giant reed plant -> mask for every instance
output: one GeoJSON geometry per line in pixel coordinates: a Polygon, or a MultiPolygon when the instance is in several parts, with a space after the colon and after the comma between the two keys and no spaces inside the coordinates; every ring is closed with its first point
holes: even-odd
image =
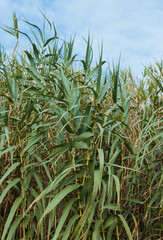
{"type": "Polygon", "coordinates": [[[85,59],[77,61],[81,63],[78,69],[75,65],[78,56],[73,54],[74,38],[67,42],[59,38],[54,25],[44,15],[44,20],[53,35],[47,37],[46,28],[41,29],[36,25],[25,20],[24,21],[30,28],[32,35],[19,30],[16,15],[13,14],[14,27],[5,27],[4,30],[15,36],[17,40],[12,56],[8,57],[2,48],[0,54],[0,165],[0,236],[2,240],[21,239],[64,240],[69,239],[73,240],[86,239],[100,240],[119,239],[161,239],[162,223],[162,146],[163,135],[162,126],[162,88],[162,63],[145,69],[143,79],[135,82],[130,70],[120,70],[120,64],[109,67],[105,72],[103,69],[102,48],[98,62],[94,67],[92,62],[93,54],[90,37],[87,42],[85,59]],[[21,35],[26,36],[30,42],[30,48],[25,51],[17,50],[21,35]]]}

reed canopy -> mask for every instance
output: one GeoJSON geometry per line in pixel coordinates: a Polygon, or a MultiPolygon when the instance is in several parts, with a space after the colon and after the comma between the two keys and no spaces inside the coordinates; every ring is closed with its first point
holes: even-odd
{"type": "Polygon", "coordinates": [[[13,27],[3,27],[15,40],[15,47],[10,57],[1,47],[0,56],[0,240],[7,240],[67,240],[137,240],[162,239],[163,215],[163,177],[162,173],[163,147],[163,85],[163,62],[145,68],[141,78],[134,79],[130,69],[121,69],[120,62],[107,64],[103,59],[103,46],[100,50],[99,58],[96,65],[93,56],[92,41],[89,34],[86,42],[85,55],[83,59],[73,51],[74,37],[67,41],[60,38],[53,23],[51,23],[43,13],[44,24],[42,28],[26,20],[22,20],[30,28],[25,32],[19,28],[15,12],[13,13],[13,27]],[[25,51],[21,48],[21,40],[23,36],[30,42],[25,51]]]}

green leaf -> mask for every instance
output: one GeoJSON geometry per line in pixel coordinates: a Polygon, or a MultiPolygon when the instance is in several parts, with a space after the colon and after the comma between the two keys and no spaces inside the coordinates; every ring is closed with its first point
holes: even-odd
{"type": "Polygon", "coordinates": [[[110,216],[106,221],[104,225],[104,229],[108,228],[108,227],[114,223],[117,223],[117,216],[110,216]]]}
{"type": "Polygon", "coordinates": [[[23,20],[24,22],[33,27],[37,29],[41,38],[42,42],[43,40],[43,36],[42,32],[38,26],[29,22],[25,20],[23,20]]]}
{"type": "Polygon", "coordinates": [[[119,62],[116,68],[115,68],[113,64],[113,68],[112,79],[113,85],[112,92],[113,102],[115,103],[117,102],[118,90],[119,77],[120,69],[120,60],[119,58],[119,62]]]}
{"type": "Polygon", "coordinates": [[[53,37],[52,37],[46,40],[46,41],[43,46],[44,48],[52,41],[58,38],[55,36],[53,37]]]}
{"type": "Polygon", "coordinates": [[[158,87],[160,88],[161,92],[163,92],[163,87],[160,81],[155,77],[151,71],[150,72],[148,68],[144,68],[151,74],[153,80],[154,80],[158,87]]]}
{"type": "Polygon", "coordinates": [[[30,63],[33,68],[36,68],[36,65],[33,58],[29,52],[28,51],[24,51],[27,55],[28,59],[30,63]]]}
{"type": "Polygon", "coordinates": [[[15,213],[17,210],[23,198],[22,197],[18,197],[13,204],[11,208],[6,222],[4,228],[2,235],[2,236],[1,240],[5,240],[5,237],[8,231],[10,225],[15,214],[15,213]]]}
{"type": "Polygon", "coordinates": [[[39,62],[40,61],[39,56],[39,52],[36,45],[33,43],[32,43],[34,54],[36,58],[37,61],[39,62]]]}
{"type": "Polygon", "coordinates": [[[75,222],[75,221],[81,216],[77,214],[72,217],[70,219],[63,234],[62,240],[67,240],[69,237],[71,230],[71,229],[75,222]]]}
{"type": "Polygon", "coordinates": [[[82,149],[89,149],[88,145],[86,144],[88,143],[82,142],[74,142],[73,144],[73,148],[82,149]]]}
{"type": "Polygon", "coordinates": [[[83,239],[81,240],[86,240],[87,238],[88,232],[89,234],[89,230],[91,226],[91,225],[94,221],[94,218],[93,220],[95,212],[97,204],[97,202],[94,202],[94,203],[91,210],[89,215],[88,218],[88,227],[83,236],[83,239]]]}
{"type": "Polygon", "coordinates": [[[43,192],[41,192],[41,194],[37,197],[35,199],[30,205],[26,211],[26,213],[31,209],[34,204],[40,201],[40,199],[41,199],[47,195],[50,191],[55,190],[58,185],[70,172],[75,167],[81,166],[81,164],[79,164],[77,165],[68,167],[56,177],[55,178],[51,184],[49,184],[49,186],[45,188],[43,192]]]}
{"type": "Polygon", "coordinates": [[[17,218],[13,223],[8,234],[8,236],[6,240],[12,240],[14,233],[15,235],[16,230],[23,218],[22,216],[18,216],[17,218]]]}
{"type": "Polygon", "coordinates": [[[66,97],[69,102],[70,100],[70,90],[69,81],[67,77],[66,77],[62,68],[60,70],[61,79],[63,88],[64,88],[65,97],[66,97]]]}
{"type": "Polygon", "coordinates": [[[22,154],[23,156],[24,154],[29,148],[33,146],[40,140],[43,135],[43,133],[40,133],[36,135],[37,136],[31,137],[28,141],[28,142],[27,146],[23,149],[22,154]]]}
{"type": "Polygon", "coordinates": [[[95,225],[92,237],[93,240],[99,240],[100,233],[100,229],[102,222],[101,220],[97,220],[95,224],[95,225]]]}
{"type": "Polygon", "coordinates": [[[18,96],[18,85],[17,80],[15,76],[13,76],[13,79],[12,90],[14,98],[14,103],[16,107],[18,96]]]}
{"type": "Polygon", "coordinates": [[[124,217],[120,214],[117,216],[119,216],[121,220],[126,231],[127,235],[129,239],[129,240],[133,240],[131,232],[129,227],[124,217]]]}
{"type": "Polygon", "coordinates": [[[116,204],[110,203],[111,204],[104,205],[103,209],[108,209],[116,211],[120,210],[119,211],[124,209],[124,207],[116,204]]]}
{"type": "Polygon", "coordinates": [[[102,100],[108,89],[110,82],[109,81],[104,85],[103,86],[98,99],[98,103],[100,103],[102,100]]]}
{"type": "Polygon", "coordinates": [[[56,207],[62,200],[63,199],[71,192],[75,190],[81,186],[81,184],[73,184],[75,185],[70,185],[62,190],[62,191],[59,192],[48,205],[43,214],[39,222],[39,226],[40,225],[44,217],[56,207]]]}
{"type": "Polygon", "coordinates": [[[2,183],[12,171],[14,171],[16,167],[20,165],[20,162],[17,162],[13,164],[6,172],[0,180],[0,186],[2,183]]]}
{"type": "Polygon", "coordinates": [[[45,84],[45,82],[42,76],[38,73],[37,72],[33,67],[28,64],[27,63],[28,68],[27,69],[28,73],[37,84],[39,86],[36,86],[41,88],[42,91],[43,89],[44,91],[45,87],[43,84],[44,82],[45,84]]]}
{"type": "Polygon", "coordinates": [[[20,181],[20,178],[16,178],[8,184],[6,188],[5,188],[0,196],[0,205],[6,195],[10,189],[20,181]]]}
{"type": "Polygon", "coordinates": [[[75,235],[75,240],[79,239],[80,234],[85,224],[85,223],[87,220],[91,210],[94,205],[95,199],[97,196],[98,191],[99,187],[99,186],[101,183],[100,175],[100,171],[99,170],[95,170],[94,173],[94,184],[92,193],[86,206],[82,216],[77,224],[72,236],[73,238],[75,235]]]}
{"type": "Polygon", "coordinates": [[[66,206],[60,219],[57,227],[55,231],[55,234],[53,238],[51,239],[53,240],[57,240],[60,232],[66,220],[71,209],[74,202],[74,200],[75,202],[77,198],[72,198],[66,205],[66,206]]]}
{"type": "Polygon", "coordinates": [[[117,225],[117,221],[116,223],[111,224],[108,230],[107,234],[107,238],[105,238],[109,240],[114,239],[112,237],[114,229],[115,229],[117,225]]]}
{"type": "Polygon", "coordinates": [[[86,75],[86,80],[89,80],[98,72],[99,66],[98,64],[94,69],[93,67],[93,70],[89,72],[87,76],[86,75]]]}
{"type": "Polygon", "coordinates": [[[100,178],[102,179],[104,167],[104,154],[103,149],[97,149],[98,151],[99,156],[100,168],[100,178]]]}
{"type": "Polygon", "coordinates": [[[127,199],[127,200],[137,204],[144,204],[144,201],[138,199],[131,198],[127,199]]]}
{"type": "Polygon", "coordinates": [[[117,204],[121,203],[120,202],[120,183],[119,179],[116,175],[112,175],[115,181],[116,186],[117,198],[117,204]]]}
{"type": "Polygon", "coordinates": [[[98,95],[100,94],[101,90],[101,83],[102,69],[103,62],[102,61],[103,48],[103,44],[102,43],[100,58],[99,59],[99,63],[98,74],[96,82],[97,81],[96,87],[96,91],[98,95]]]}
{"type": "Polygon", "coordinates": [[[94,135],[90,132],[86,132],[84,133],[83,133],[78,136],[76,136],[74,140],[78,142],[81,141],[82,141],[93,136],[94,135]]]}

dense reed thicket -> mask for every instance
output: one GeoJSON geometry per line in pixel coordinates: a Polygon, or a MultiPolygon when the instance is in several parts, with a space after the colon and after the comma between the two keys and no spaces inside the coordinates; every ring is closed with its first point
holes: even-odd
{"type": "Polygon", "coordinates": [[[17,38],[16,46],[10,59],[2,49],[0,55],[0,236],[1,240],[33,239],[52,240],[63,239],[82,240],[121,240],[130,239],[137,240],[162,239],[162,219],[163,213],[162,206],[163,194],[162,185],[163,181],[162,168],[163,133],[162,96],[163,67],[162,63],[158,63],[145,69],[141,80],[134,81],[130,70],[120,69],[120,64],[110,66],[106,69],[101,50],[98,63],[93,67],[93,54],[90,37],[88,37],[85,56],[84,60],[79,60],[78,56],[73,54],[73,38],[68,42],[59,38],[53,24],[44,16],[44,20],[52,35],[47,38],[46,28],[41,29],[37,26],[25,20],[26,24],[30,27],[32,36],[18,29],[18,24],[15,14],[13,14],[14,27],[5,27],[6,30],[17,38]],[[30,48],[23,52],[15,50],[19,44],[19,34],[27,37],[30,43],[30,48]],[[77,62],[77,66],[73,65],[77,62]]]}

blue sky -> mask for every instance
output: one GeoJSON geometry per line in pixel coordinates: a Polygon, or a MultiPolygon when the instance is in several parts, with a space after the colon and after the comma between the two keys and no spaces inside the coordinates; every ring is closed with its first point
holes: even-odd
{"type": "MultiPolygon", "coordinates": [[[[13,11],[16,12],[18,19],[23,18],[23,15],[30,21],[42,27],[42,17],[38,9],[44,12],[49,19],[55,23],[59,35],[66,39],[76,34],[76,38],[74,52],[79,54],[81,57],[85,55],[85,43],[82,38],[87,38],[89,29],[93,40],[94,58],[98,60],[99,46],[103,39],[104,51],[103,59],[111,63],[113,60],[117,61],[121,52],[121,64],[124,68],[130,66],[135,75],[138,75],[143,69],[143,65],[148,65],[151,63],[162,60],[163,54],[163,0],[91,0],[29,0],[25,1],[19,0],[0,0],[0,26],[9,25],[11,26],[12,22],[12,15],[13,11]]],[[[0,28],[0,44],[3,45],[8,52],[12,50],[15,43],[14,39],[2,30],[0,28]]],[[[23,27],[22,23],[20,21],[20,27],[23,27]]]]}

